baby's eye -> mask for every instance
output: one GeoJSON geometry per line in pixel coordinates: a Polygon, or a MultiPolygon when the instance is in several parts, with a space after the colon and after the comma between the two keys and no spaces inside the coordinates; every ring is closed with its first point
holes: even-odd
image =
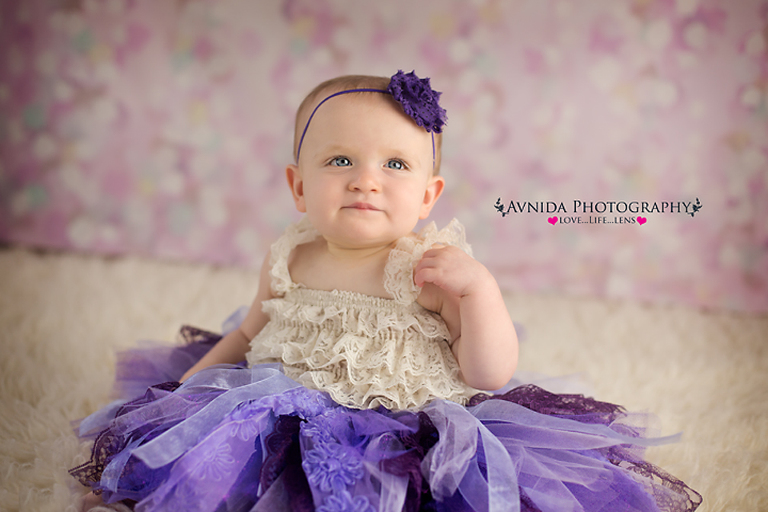
{"type": "Polygon", "coordinates": [[[351,166],[351,161],[349,158],[345,157],[334,157],[330,162],[331,165],[336,166],[342,167],[351,166]]]}
{"type": "Polygon", "coordinates": [[[398,160],[389,160],[386,165],[386,167],[395,170],[402,170],[407,169],[405,165],[402,161],[398,160]]]}

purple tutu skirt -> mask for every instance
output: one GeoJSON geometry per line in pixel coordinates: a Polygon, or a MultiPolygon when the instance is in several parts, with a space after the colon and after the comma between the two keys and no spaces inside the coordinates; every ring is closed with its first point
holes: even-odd
{"type": "Polygon", "coordinates": [[[95,439],[91,460],[70,473],[109,503],[120,501],[138,511],[316,511],[320,512],[425,511],[694,511],[701,502],[701,496],[674,477],[642,459],[644,448],[675,439],[648,439],[638,421],[644,417],[628,414],[619,406],[576,395],[557,395],[532,385],[518,387],[502,395],[477,395],[465,406],[437,399],[419,411],[359,410],[337,405],[326,393],[305,388],[283,374],[279,365],[211,367],[178,384],[180,378],[221,336],[185,326],[181,333],[187,343],[180,347],[138,349],[122,354],[118,366],[118,390],[135,398],[116,402],[83,420],[78,431],[83,439],[95,439]]]}

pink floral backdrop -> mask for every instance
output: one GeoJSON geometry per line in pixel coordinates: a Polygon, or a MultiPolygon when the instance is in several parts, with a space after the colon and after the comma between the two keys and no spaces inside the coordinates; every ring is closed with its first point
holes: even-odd
{"type": "Polygon", "coordinates": [[[288,222],[298,220],[283,175],[291,156],[293,114],[300,100],[317,82],[345,72],[390,75],[400,69],[431,77],[449,114],[442,170],[450,185],[432,218],[442,225],[456,215],[465,225],[476,254],[507,289],[633,299],[750,311],[768,311],[768,2],[761,0],[442,0],[438,1],[242,0],[0,0],[0,239],[16,245],[254,266],[288,222]]]}

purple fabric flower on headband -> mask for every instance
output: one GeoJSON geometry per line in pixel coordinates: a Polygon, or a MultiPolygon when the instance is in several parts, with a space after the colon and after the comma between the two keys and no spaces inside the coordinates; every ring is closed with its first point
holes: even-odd
{"type": "Polygon", "coordinates": [[[406,74],[400,69],[391,79],[387,90],[401,105],[405,113],[414,119],[419,126],[423,127],[429,132],[441,133],[446,120],[446,111],[439,104],[440,92],[435,91],[431,88],[429,78],[419,79],[413,71],[406,74]]]}

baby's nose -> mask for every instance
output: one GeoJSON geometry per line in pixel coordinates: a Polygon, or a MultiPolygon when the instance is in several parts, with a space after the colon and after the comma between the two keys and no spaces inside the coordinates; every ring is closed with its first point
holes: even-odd
{"type": "Polygon", "coordinates": [[[370,166],[360,166],[358,169],[350,183],[350,189],[368,192],[369,191],[376,191],[380,189],[381,185],[377,170],[370,166]]]}

